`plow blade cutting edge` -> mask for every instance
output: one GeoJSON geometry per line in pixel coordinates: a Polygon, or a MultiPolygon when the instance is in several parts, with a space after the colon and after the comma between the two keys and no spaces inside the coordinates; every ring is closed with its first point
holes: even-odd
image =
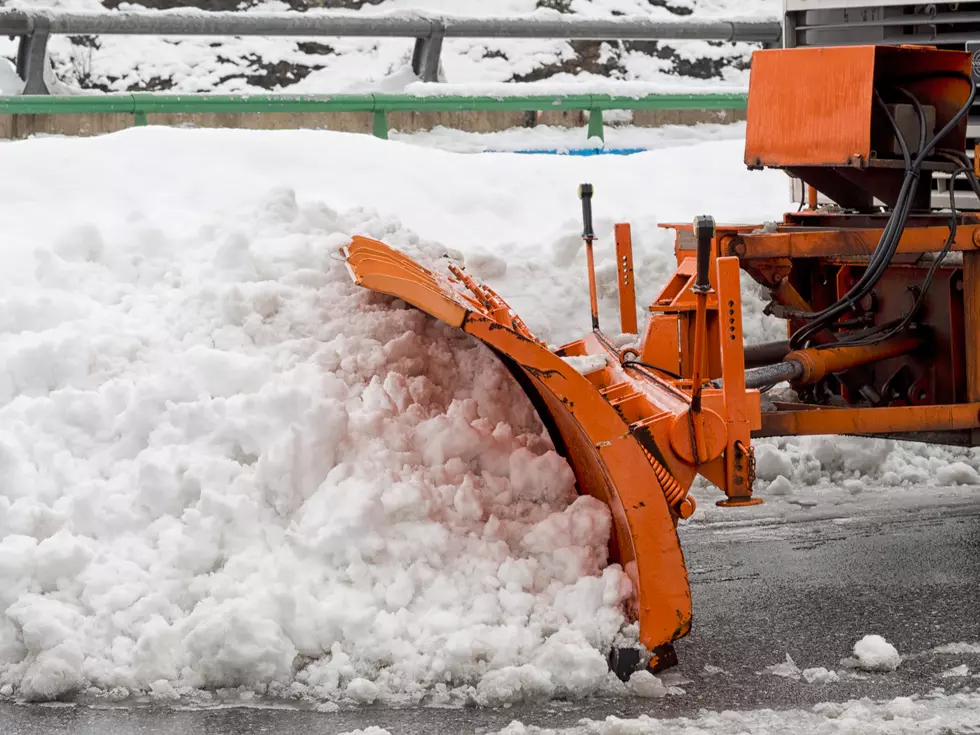
{"type": "Polygon", "coordinates": [[[693,508],[693,501],[685,497],[696,471],[689,467],[673,473],[667,467],[673,414],[687,407],[689,399],[682,391],[662,391],[661,399],[673,405],[673,410],[651,411],[648,416],[629,415],[638,393],[621,373],[616,348],[606,343],[597,331],[581,342],[554,352],[532,335],[523,323],[498,296],[451,264],[452,279],[432,272],[380,242],[357,236],[343,252],[354,282],[363,287],[399,298],[454,327],[462,329],[488,345],[515,377],[538,411],[558,451],[567,459],[575,474],[579,492],[596,497],[610,508],[614,523],[610,557],[622,565],[634,588],[627,615],[639,622],[641,643],[653,654],[649,666],[655,670],[671,664],[674,657],[670,643],[690,632],[691,600],[686,568],[676,532],[678,509],[693,508]],[[609,354],[608,366],[584,376],[562,358],[562,352],[578,354],[609,354]]]}

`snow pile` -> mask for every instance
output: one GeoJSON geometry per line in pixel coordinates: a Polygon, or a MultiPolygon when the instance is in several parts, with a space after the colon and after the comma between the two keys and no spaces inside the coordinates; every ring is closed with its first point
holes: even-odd
{"type": "MultiPolygon", "coordinates": [[[[420,83],[410,68],[415,39],[357,38],[296,38],[224,37],[54,36],[49,41],[50,56],[57,78],[73,87],[111,92],[133,91],[208,92],[238,93],[272,91],[304,93],[370,92],[445,93],[486,94],[492,84],[529,82],[533,94],[542,92],[542,83],[555,93],[560,89],[588,83],[595,92],[610,92],[610,82],[650,84],[649,91],[744,89],[747,85],[749,56],[758,44],[693,41],[600,43],[592,41],[538,40],[446,39],[441,57],[440,79],[452,86],[420,83]]],[[[625,0],[493,0],[492,16],[559,17],[558,10],[600,18],[627,15],[659,20],[727,18],[780,18],[782,9],[778,0],[673,0],[669,3],[625,0]]],[[[388,0],[365,2],[324,3],[358,11],[363,16],[414,11],[468,16],[489,14],[486,0],[388,0]]],[[[69,10],[186,9],[194,4],[176,0],[143,0],[131,4],[114,0],[0,0],[0,7],[32,9],[55,8],[69,10]]],[[[306,0],[209,0],[201,7],[257,13],[310,9],[306,0]]],[[[17,42],[4,39],[0,54],[13,59],[17,42]]]]}
{"type": "Polygon", "coordinates": [[[878,635],[867,635],[855,643],[853,650],[854,659],[848,659],[847,663],[865,671],[878,672],[887,672],[896,670],[901,662],[901,657],[895,648],[882,637],[878,635]]]}
{"type": "Polygon", "coordinates": [[[980,454],[971,449],[950,446],[930,445],[859,437],[791,436],[756,442],[757,477],[769,484],[766,492],[776,495],[792,494],[798,488],[809,487],[831,483],[842,487],[851,494],[859,494],[872,485],[895,487],[973,485],[980,484],[980,454]]]}
{"type": "MultiPolygon", "coordinates": [[[[337,251],[353,232],[375,236],[432,263],[447,251],[408,232],[397,220],[360,209],[336,210],[287,188],[268,188],[270,159],[326,170],[297,153],[326,145],[334,159],[343,147],[389,152],[392,148],[363,137],[301,134],[287,157],[277,144],[292,136],[146,130],[95,140],[38,140],[4,146],[5,171],[55,155],[62,163],[62,185],[78,191],[63,213],[32,228],[32,208],[47,206],[29,182],[20,193],[7,183],[2,208],[12,239],[0,353],[0,538],[0,684],[7,693],[42,700],[90,686],[169,695],[192,688],[240,687],[269,694],[367,702],[426,696],[490,701],[590,693],[608,677],[604,654],[624,623],[619,607],[631,589],[619,567],[607,567],[609,511],[593,498],[575,498],[572,473],[546,442],[530,405],[488,351],[464,335],[350,284],[337,251]],[[250,167],[226,193],[206,200],[166,173],[165,157],[200,157],[219,141],[250,167]],[[113,175],[132,161],[133,147],[156,159],[143,174],[113,175]],[[100,153],[109,156],[104,178],[83,183],[100,153]]],[[[222,168],[217,150],[208,165],[222,168]]]]}

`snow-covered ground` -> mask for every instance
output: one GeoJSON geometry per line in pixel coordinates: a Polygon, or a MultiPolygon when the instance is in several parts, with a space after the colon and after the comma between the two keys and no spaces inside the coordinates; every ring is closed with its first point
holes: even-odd
{"type": "MultiPolygon", "coordinates": [[[[421,84],[410,72],[413,39],[337,38],[298,39],[262,38],[65,37],[53,36],[49,45],[55,76],[70,89],[243,93],[267,90],[312,93],[395,91],[418,94],[505,93],[559,93],[573,85],[578,93],[601,92],[638,93],[642,90],[610,87],[617,82],[643,82],[647,92],[745,89],[748,79],[748,58],[756,44],[691,41],[602,43],[547,40],[448,39],[442,53],[441,84],[421,84]],[[530,90],[517,86],[501,89],[500,83],[531,82],[530,90]]],[[[346,2],[337,6],[357,9],[363,15],[419,11],[467,16],[556,15],[561,7],[574,14],[597,17],[638,16],[659,20],[730,18],[779,18],[783,9],[779,0],[674,0],[654,3],[641,0],[386,0],[378,3],[346,2]]],[[[89,11],[187,7],[187,3],[163,0],[128,3],[111,0],[0,0],[0,7],[29,9],[50,8],[89,11]]],[[[285,12],[310,6],[303,0],[253,0],[249,2],[202,0],[202,7],[259,12],[285,12]]],[[[15,40],[0,40],[0,57],[15,58],[15,40]]]]}
{"type": "MultiPolygon", "coordinates": [[[[740,140],[720,138],[628,156],[577,157],[458,153],[430,148],[431,135],[409,142],[317,131],[262,132],[143,128],[91,139],[39,138],[0,145],[0,206],[5,264],[0,282],[0,695],[48,699],[92,687],[114,698],[141,693],[162,699],[222,687],[320,702],[499,702],[623,689],[607,672],[604,653],[615,638],[635,635],[619,613],[629,585],[619,567],[606,565],[609,513],[591,498],[574,499],[570,470],[550,448],[528,403],[484,348],[421,315],[351,285],[338,251],[353,233],[379,237],[427,262],[457,256],[510,301],[539,336],[556,344],[589,328],[576,185],[587,180],[596,185],[598,282],[604,319],[613,318],[616,287],[610,234],[615,221],[633,222],[639,301],[647,303],[673,269],[671,234],[656,225],[709,211],[723,221],[763,221],[785,209],[787,188],[781,173],[744,171],[740,140]]],[[[980,460],[973,452],[869,441],[809,438],[760,444],[760,495],[781,476],[792,480],[783,497],[805,498],[813,486],[829,504],[862,492],[919,493],[921,485],[974,480],[980,460]]],[[[776,337],[782,328],[761,316],[761,300],[747,287],[746,333],[754,340],[776,337]]]]}

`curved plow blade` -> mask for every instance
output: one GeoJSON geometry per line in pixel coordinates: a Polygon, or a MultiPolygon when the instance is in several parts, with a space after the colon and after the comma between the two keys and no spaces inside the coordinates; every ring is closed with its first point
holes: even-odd
{"type": "Polygon", "coordinates": [[[361,286],[402,299],[454,327],[461,328],[489,346],[507,366],[536,407],[559,452],[567,459],[575,474],[580,492],[599,498],[610,507],[615,526],[611,546],[613,559],[621,564],[634,585],[629,615],[640,623],[640,640],[655,656],[670,649],[664,645],[690,632],[691,600],[686,567],[676,531],[677,511],[684,502],[695,472],[672,460],[669,435],[675,413],[687,407],[683,394],[666,392],[658,400],[674,410],[642,411],[637,407],[650,405],[649,396],[641,395],[619,370],[614,347],[595,334],[556,353],[534,337],[520,319],[488,287],[480,285],[455,266],[449,266],[454,279],[435,274],[382,243],[356,236],[344,252],[353,280],[361,286]],[[610,364],[583,376],[562,356],[608,355],[610,364]]]}

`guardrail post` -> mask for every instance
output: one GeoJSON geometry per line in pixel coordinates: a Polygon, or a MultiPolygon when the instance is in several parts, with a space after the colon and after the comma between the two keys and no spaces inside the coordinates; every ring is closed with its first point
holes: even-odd
{"type": "Polygon", "coordinates": [[[49,36],[50,20],[45,16],[33,16],[28,20],[31,30],[28,34],[21,36],[17,56],[16,70],[18,74],[25,83],[23,94],[33,94],[48,95],[49,91],[44,80],[44,73],[46,62],[47,43],[49,36]]]}
{"type": "Polygon", "coordinates": [[[380,109],[382,110],[375,110],[373,114],[373,135],[380,139],[387,140],[389,137],[389,130],[386,110],[380,109]]]}
{"type": "Polygon", "coordinates": [[[596,137],[604,141],[604,130],[603,111],[599,108],[592,108],[589,113],[588,138],[591,139],[596,137]]]}
{"type": "Polygon", "coordinates": [[[439,65],[444,36],[446,31],[446,25],[440,20],[433,20],[431,24],[432,29],[429,36],[417,38],[414,47],[412,63],[413,72],[425,82],[438,82],[439,65]]]}

